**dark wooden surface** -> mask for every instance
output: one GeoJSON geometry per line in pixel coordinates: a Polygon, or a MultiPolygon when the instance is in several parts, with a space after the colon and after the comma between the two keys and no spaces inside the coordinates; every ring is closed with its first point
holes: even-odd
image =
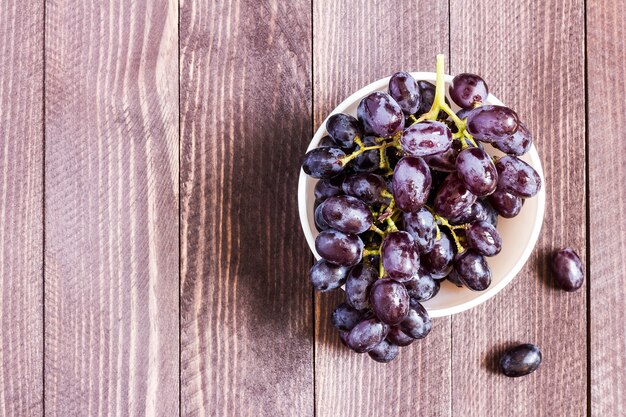
{"type": "Polygon", "coordinates": [[[626,4],[621,0],[499,2],[494,0],[412,2],[301,0],[282,2],[173,0],[90,2],[59,0],[24,2],[9,0],[0,5],[0,415],[31,416],[151,415],[166,416],[353,416],[408,415],[441,416],[626,416],[626,221],[626,146],[620,135],[626,109],[624,79],[626,4]],[[546,174],[547,208],[540,240],[529,262],[512,284],[491,300],[465,313],[437,320],[430,337],[405,349],[393,364],[381,365],[343,349],[328,319],[341,294],[313,294],[305,276],[312,259],[300,230],[295,192],[300,159],[316,127],[341,100],[362,86],[401,69],[432,71],[436,53],[445,53],[450,73],[475,72],[485,76],[494,94],[517,110],[533,132],[546,174]],[[571,295],[554,289],[549,273],[548,252],[569,245],[583,257],[589,274],[585,288],[571,295]],[[518,341],[538,343],[545,359],[538,373],[512,380],[494,373],[495,359],[504,348],[518,341]]]}

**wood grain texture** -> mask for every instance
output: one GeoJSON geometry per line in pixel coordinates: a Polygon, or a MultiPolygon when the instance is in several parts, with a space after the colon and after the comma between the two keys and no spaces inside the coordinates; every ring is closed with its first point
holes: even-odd
{"type": "Polygon", "coordinates": [[[624,1],[591,0],[587,3],[588,114],[590,219],[590,257],[589,261],[591,301],[590,309],[591,319],[590,343],[591,347],[591,416],[626,416],[626,313],[624,309],[626,302],[626,221],[626,142],[606,132],[612,126],[623,126],[626,121],[626,107],[622,99],[626,93],[623,81],[626,73],[623,64],[626,57],[626,5],[624,1]]]}
{"type": "Polygon", "coordinates": [[[179,331],[178,308],[179,271],[178,224],[178,53],[177,34],[178,10],[176,1],[140,1],[81,2],[66,0],[48,0],[46,6],[46,95],[45,298],[46,308],[45,387],[45,412],[52,416],[130,415],[171,416],[179,413],[179,331]]]}
{"type": "Polygon", "coordinates": [[[311,4],[308,0],[259,2],[250,0],[228,1],[183,0],[181,4],[181,207],[181,353],[182,415],[187,416],[313,416],[312,298],[307,276],[310,254],[302,237],[297,211],[296,193],[300,159],[306,148],[311,133],[311,4]]]}
{"type": "Polygon", "coordinates": [[[0,5],[0,256],[0,399],[0,416],[41,415],[43,400],[42,368],[43,364],[43,278],[42,274],[43,258],[43,22],[43,3],[37,2],[2,1],[0,5]]]}
{"type": "MultiPolygon", "coordinates": [[[[417,3],[409,1],[375,2],[314,0],[314,102],[315,128],[321,124],[330,111],[351,93],[376,80],[390,75],[399,70],[414,71],[434,71],[436,53],[448,53],[448,2],[444,1],[417,3]]],[[[367,416],[398,415],[450,416],[450,322],[448,318],[434,320],[434,329],[426,339],[401,349],[399,357],[392,363],[385,365],[374,362],[366,355],[356,355],[341,345],[337,332],[330,324],[330,316],[335,306],[343,301],[343,293],[316,295],[316,416],[363,417],[367,416]]]]}
{"type": "Polygon", "coordinates": [[[585,196],[585,143],[584,60],[583,48],[584,14],[582,1],[543,2],[526,0],[512,3],[487,0],[474,1],[470,6],[465,2],[453,0],[451,4],[451,73],[471,72],[481,74],[486,80],[492,93],[517,111],[534,134],[534,141],[542,161],[546,179],[547,202],[544,223],[538,243],[526,266],[509,286],[488,302],[453,318],[452,331],[452,381],[453,416],[580,416],[586,414],[587,400],[586,292],[584,288],[573,294],[554,289],[549,272],[549,256],[551,251],[564,246],[573,247],[584,260],[586,215],[585,196]],[[497,373],[497,362],[503,350],[516,342],[530,342],[540,346],[544,358],[541,369],[525,378],[511,379],[497,373]],[[468,16],[472,16],[472,25],[466,24],[468,16]]]}

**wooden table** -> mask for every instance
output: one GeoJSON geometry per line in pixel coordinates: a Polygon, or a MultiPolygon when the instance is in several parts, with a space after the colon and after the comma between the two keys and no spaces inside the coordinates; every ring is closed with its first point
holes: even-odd
{"type": "Polygon", "coordinates": [[[619,130],[625,125],[626,0],[471,1],[243,0],[26,1],[4,0],[0,10],[0,416],[184,415],[191,416],[626,416],[626,143],[619,130]],[[385,366],[345,350],[329,323],[329,314],[341,294],[314,295],[306,277],[312,258],[299,227],[295,194],[300,159],[314,130],[341,100],[360,87],[401,69],[433,71],[435,54],[445,52],[450,74],[468,71],[483,75],[496,95],[517,110],[533,132],[546,174],[547,210],[540,240],[529,262],[513,283],[496,297],[468,312],[436,320],[430,337],[405,349],[397,361],[385,366]],[[559,291],[550,284],[548,253],[561,246],[573,246],[586,261],[587,285],[575,294],[559,291]],[[533,342],[543,348],[544,362],[538,373],[511,380],[494,371],[497,355],[514,342],[533,342]]]}

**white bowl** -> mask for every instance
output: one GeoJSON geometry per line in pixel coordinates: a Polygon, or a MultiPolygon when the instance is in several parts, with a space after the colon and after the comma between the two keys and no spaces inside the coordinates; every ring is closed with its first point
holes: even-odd
{"type": "MultiPolygon", "coordinates": [[[[486,291],[475,292],[465,288],[459,288],[446,280],[442,281],[441,289],[434,298],[423,303],[431,317],[443,317],[464,311],[480,304],[492,297],[512,281],[527,261],[536,243],[542,225],[545,207],[545,181],[539,156],[533,144],[530,151],[521,158],[528,163],[539,173],[543,185],[538,195],[526,200],[519,215],[512,219],[499,218],[497,228],[503,240],[502,251],[495,257],[487,258],[492,272],[492,283],[486,291]]],[[[318,234],[314,221],[314,188],[317,180],[307,176],[301,169],[298,187],[298,201],[301,224],[309,246],[316,259],[320,258],[315,249],[315,238],[318,234]]],[[[377,81],[361,89],[349,97],[333,110],[331,114],[344,113],[356,116],[357,106],[362,98],[375,91],[387,91],[389,77],[377,81]]],[[[316,147],[321,139],[326,135],[325,120],[311,141],[307,151],[316,147]]],[[[414,72],[413,77],[417,80],[426,80],[435,83],[436,73],[414,72]]],[[[503,105],[500,101],[490,94],[487,100],[487,104],[503,105]]],[[[501,152],[489,146],[484,147],[491,155],[501,155],[501,152]]],[[[449,87],[453,77],[446,74],[446,83],[449,87]]],[[[457,112],[458,107],[452,107],[457,112]]]]}

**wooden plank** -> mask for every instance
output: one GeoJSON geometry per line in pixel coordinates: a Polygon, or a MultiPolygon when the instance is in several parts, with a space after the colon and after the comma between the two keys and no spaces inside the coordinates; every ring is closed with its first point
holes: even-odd
{"type": "Polygon", "coordinates": [[[43,193],[43,3],[37,2],[2,1],[0,5],[0,115],[0,223],[2,227],[0,234],[0,331],[0,415],[7,416],[37,415],[42,413],[43,395],[42,373],[43,359],[43,193]]]}
{"type": "Polygon", "coordinates": [[[587,4],[588,116],[590,226],[590,262],[591,326],[590,340],[591,348],[591,415],[600,417],[626,415],[626,314],[623,307],[626,302],[626,222],[626,142],[606,132],[609,126],[622,126],[626,122],[625,107],[622,100],[626,90],[622,80],[626,73],[622,64],[626,58],[625,1],[590,0],[587,4]]]}
{"type": "Polygon", "coordinates": [[[54,0],[46,4],[46,216],[45,299],[46,305],[45,414],[69,416],[137,414],[172,416],[179,413],[179,331],[178,308],[179,271],[178,224],[178,43],[177,36],[178,10],[176,1],[139,1],[81,2],[54,0]]]}
{"type": "Polygon", "coordinates": [[[453,415],[464,416],[504,415],[529,416],[580,416],[586,413],[587,366],[586,325],[586,292],[584,288],[573,294],[552,288],[549,270],[549,255],[552,250],[571,245],[584,259],[586,214],[585,199],[585,135],[584,62],[583,49],[584,13],[582,1],[523,1],[512,3],[484,0],[474,2],[468,15],[467,2],[453,0],[451,4],[451,73],[472,72],[483,75],[493,94],[516,110],[532,131],[545,170],[547,199],[545,219],[539,242],[526,266],[509,286],[490,301],[470,311],[453,317],[452,376],[453,415]],[[530,376],[513,380],[497,373],[497,362],[502,351],[516,342],[530,342],[540,346],[544,359],[541,368],[530,376]]]}
{"type": "Polygon", "coordinates": [[[307,274],[310,257],[297,217],[296,189],[300,158],[306,148],[311,133],[311,3],[307,0],[280,2],[184,0],[181,4],[180,44],[181,126],[181,348],[182,414],[186,416],[284,416],[313,415],[312,299],[307,274]]]}
{"type": "MultiPolygon", "coordinates": [[[[436,53],[448,53],[448,1],[419,3],[408,1],[397,1],[391,6],[388,2],[378,1],[372,2],[316,0],[314,4],[314,102],[315,128],[319,126],[330,111],[346,97],[363,86],[400,70],[413,71],[434,71],[436,53]]],[[[318,416],[354,416],[407,415],[450,416],[450,322],[448,318],[434,320],[434,329],[425,340],[402,349],[398,358],[386,366],[375,362],[366,355],[354,354],[340,344],[337,332],[330,324],[330,315],[335,306],[344,300],[341,292],[330,294],[316,295],[316,411],[318,416]]]]}

